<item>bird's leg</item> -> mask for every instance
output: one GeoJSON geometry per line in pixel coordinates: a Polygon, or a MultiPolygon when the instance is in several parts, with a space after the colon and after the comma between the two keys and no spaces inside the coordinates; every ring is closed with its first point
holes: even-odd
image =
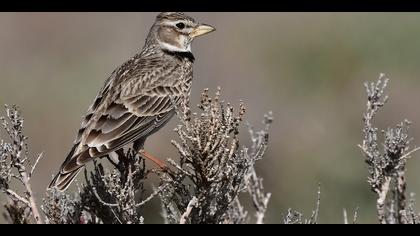
{"type": "Polygon", "coordinates": [[[154,163],[158,166],[164,171],[168,170],[168,168],[165,162],[155,157],[149,153],[147,152],[143,149],[142,148],[139,152],[139,154],[148,159],[154,163]]]}

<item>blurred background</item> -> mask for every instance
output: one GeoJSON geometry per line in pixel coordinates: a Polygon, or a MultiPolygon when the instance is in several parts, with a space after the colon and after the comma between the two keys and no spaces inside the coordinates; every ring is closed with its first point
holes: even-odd
{"type": "MultiPolygon", "coordinates": [[[[388,90],[390,100],[377,119],[377,125],[382,129],[394,125],[405,118],[413,122],[411,133],[415,138],[413,144],[420,145],[420,113],[417,105],[420,100],[420,30],[420,14],[416,13],[205,13],[188,13],[199,21],[215,26],[217,31],[195,41],[192,49],[196,58],[192,102],[196,105],[203,87],[213,91],[221,85],[223,99],[238,104],[242,98],[247,106],[246,119],[258,129],[265,112],[273,111],[275,121],[271,130],[271,142],[265,159],[258,164],[258,171],[264,178],[266,190],[272,192],[267,219],[267,223],[280,223],[288,208],[292,207],[309,217],[315,205],[318,182],[322,187],[319,223],[343,223],[343,207],[351,214],[359,206],[359,223],[376,223],[375,197],[367,183],[367,171],[363,155],[357,146],[362,140],[362,114],[365,108],[365,92],[363,82],[376,80],[381,72],[391,79],[388,90]]],[[[21,108],[25,122],[25,134],[30,137],[30,151],[33,156],[43,151],[45,155],[32,179],[38,201],[42,198],[46,187],[69,151],[80,124],[80,119],[92,102],[103,82],[114,69],[141,49],[148,31],[157,13],[0,13],[0,104],[16,104],[21,108]]],[[[169,140],[177,138],[173,130],[178,120],[174,119],[163,130],[149,139],[146,146],[149,151],[162,158],[174,158],[178,155],[169,140]]],[[[420,153],[408,164],[408,191],[420,193],[420,153]]],[[[159,202],[155,201],[152,206],[144,207],[145,223],[161,223],[159,202]]],[[[243,144],[247,144],[246,127],[243,127],[243,144]]]]}

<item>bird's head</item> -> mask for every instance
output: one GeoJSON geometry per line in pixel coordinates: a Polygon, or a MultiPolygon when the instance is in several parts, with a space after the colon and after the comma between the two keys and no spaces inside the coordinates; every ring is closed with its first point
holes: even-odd
{"type": "Polygon", "coordinates": [[[173,52],[191,52],[191,44],[193,40],[197,37],[211,32],[215,30],[212,26],[198,23],[191,17],[179,12],[163,12],[158,15],[149,35],[149,39],[153,37],[155,43],[158,43],[161,48],[173,52]]]}

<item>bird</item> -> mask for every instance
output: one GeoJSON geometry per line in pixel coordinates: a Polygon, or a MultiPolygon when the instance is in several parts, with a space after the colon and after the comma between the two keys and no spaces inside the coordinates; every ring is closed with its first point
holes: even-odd
{"type": "Polygon", "coordinates": [[[191,51],[191,43],[198,37],[213,32],[215,28],[207,24],[198,23],[195,19],[182,12],[162,12],[157,15],[153,24],[150,29],[145,41],[143,48],[130,59],[115,69],[105,81],[87,112],[82,118],[81,125],[71,149],[56,175],[49,185],[48,189],[56,188],[61,191],[65,191],[85,165],[95,159],[118,155],[127,145],[131,145],[136,152],[163,168],[163,162],[144,150],[144,144],[147,138],[162,128],[176,113],[176,106],[183,101],[188,101],[190,95],[193,76],[193,65],[195,58],[191,51]]]}

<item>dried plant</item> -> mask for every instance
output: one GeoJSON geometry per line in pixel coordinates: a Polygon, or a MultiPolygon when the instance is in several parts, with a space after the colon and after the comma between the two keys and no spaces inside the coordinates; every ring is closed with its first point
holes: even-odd
{"type": "MultiPolygon", "coordinates": [[[[364,136],[363,143],[359,146],[365,155],[369,173],[368,182],[373,190],[377,195],[377,211],[379,222],[383,224],[390,223],[397,223],[402,224],[412,222],[416,222],[416,218],[407,217],[406,182],[405,174],[407,161],[419,148],[410,149],[409,144],[413,139],[409,137],[408,133],[410,122],[406,120],[397,125],[395,128],[389,128],[385,131],[382,131],[383,137],[383,141],[380,145],[380,135],[377,128],[373,126],[373,120],[380,109],[384,106],[389,97],[384,95],[384,91],[389,81],[382,73],[376,83],[365,83],[367,94],[367,108],[363,118],[364,124],[363,132],[364,136]]],[[[414,204],[412,203],[410,209],[414,204]]]]}
{"type": "Polygon", "coordinates": [[[8,136],[8,140],[1,139],[0,144],[0,191],[8,196],[8,202],[5,206],[7,210],[6,219],[14,223],[32,223],[30,222],[42,223],[42,221],[31,186],[30,180],[38,162],[42,158],[42,154],[38,155],[36,161],[32,166],[29,160],[29,155],[27,141],[27,137],[23,135],[23,120],[20,115],[18,109],[14,106],[10,107],[6,106],[6,117],[0,117],[2,124],[4,130],[8,136]],[[19,184],[24,187],[24,191],[20,193],[12,189],[15,184],[19,184]]]}
{"type": "Polygon", "coordinates": [[[58,192],[55,190],[50,190],[48,197],[44,202],[43,209],[49,223],[75,223],[79,224],[92,223],[117,224],[139,224],[143,223],[143,218],[140,214],[140,207],[157,195],[160,189],[157,190],[145,199],[143,199],[145,191],[143,185],[147,175],[145,164],[144,160],[136,153],[129,149],[117,164],[111,159],[109,159],[115,168],[111,170],[107,170],[101,163],[93,162],[94,169],[90,175],[85,168],[85,175],[86,183],[79,188],[78,192],[74,197],[70,197],[64,193],[58,192]]]}
{"type": "Polygon", "coordinates": [[[41,207],[46,217],[45,222],[48,224],[77,224],[82,223],[83,207],[80,203],[78,193],[71,196],[55,189],[47,190],[47,197],[45,198],[41,207]]]}
{"type": "MultiPolygon", "coordinates": [[[[31,165],[26,138],[23,134],[23,119],[15,106],[6,106],[6,116],[0,118],[6,138],[0,140],[0,190],[7,198],[3,214],[10,223],[24,224],[30,223],[69,224],[134,224],[143,223],[142,209],[152,198],[159,197],[161,201],[163,221],[167,223],[186,224],[223,224],[263,223],[271,195],[265,191],[262,178],[258,176],[255,165],[264,156],[268,143],[268,131],[273,120],[271,112],[263,120],[264,128],[258,132],[248,125],[248,130],[252,144],[248,147],[240,145],[239,134],[245,111],[244,105],[240,102],[238,110],[220,99],[220,88],[212,99],[207,89],[203,92],[197,113],[192,112],[188,104],[182,104],[176,109],[180,123],[175,130],[179,139],[171,141],[178,153],[178,159],[168,159],[168,167],[162,170],[148,169],[142,157],[131,150],[124,151],[123,158],[117,160],[107,157],[109,165],[105,166],[102,160],[92,163],[92,171],[85,170],[85,182],[78,186],[77,191],[71,194],[54,190],[48,190],[42,204],[38,206],[31,187],[31,178],[43,154],[33,157],[36,161],[31,165]],[[143,185],[152,173],[160,177],[159,186],[148,195],[143,185]],[[242,203],[246,197],[252,202],[252,208],[242,203]]],[[[363,118],[363,142],[359,146],[364,154],[368,169],[368,182],[372,190],[377,196],[376,206],[379,222],[385,224],[420,224],[420,216],[416,211],[414,194],[406,198],[406,166],[408,161],[419,148],[409,148],[412,140],[408,134],[410,122],[406,120],[380,133],[373,123],[375,117],[388,100],[384,93],[389,80],[382,74],[376,83],[365,83],[367,94],[367,106],[363,118]]],[[[286,224],[317,224],[320,208],[321,192],[319,187],[316,207],[309,219],[299,212],[289,209],[282,222],[286,224]]],[[[357,223],[358,208],[354,211],[352,223],[357,223]]],[[[350,223],[345,208],[343,214],[345,224],[350,223]]]]}
{"type": "Polygon", "coordinates": [[[263,181],[256,173],[254,164],[263,157],[268,143],[268,130],[272,120],[271,113],[265,116],[263,130],[257,132],[249,126],[252,145],[248,148],[239,144],[239,132],[245,109],[241,102],[237,114],[232,105],[220,101],[220,90],[218,90],[214,99],[210,98],[206,89],[199,105],[201,114],[191,113],[187,103],[177,108],[181,123],[176,130],[180,141],[172,141],[179,154],[179,161],[169,160],[169,168],[162,170],[147,169],[144,161],[141,156],[131,150],[127,150],[118,161],[108,158],[111,168],[106,168],[101,161],[93,162],[93,170],[89,172],[85,169],[85,183],[80,185],[75,193],[70,194],[53,189],[48,190],[41,206],[43,218],[40,214],[30,187],[30,178],[41,156],[32,167],[29,163],[26,140],[22,133],[23,121],[15,107],[6,108],[7,119],[3,118],[3,125],[10,137],[11,143],[1,142],[0,177],[0,189],[8,196],[9,202],[6,206],[5,216],[13,223],[84,224],[91,223],[119,224],[142,223],[141,208],[153,198],[159,195],[162,201],[163,214],[165,223],[263,223],[269,200],[271,194],[264,192],[263,181]],[[144,184],[150,174],[157,174],[161,180],[160,186],[147,196],[144,184]],[[249,195],[255,210],[255,220],[251,220],[247,211],[240,201],[240,194],[249,195]],[[10,188],[12,179],[17,179],[27,190],[20,195],[10,188]],[[31,169],[30,173],[25,172],[27,168],[31,169]]]}
{"type": "Polygon", "coordinates": [[[179,161],[168,160],[172,167],[170,171],[161,174],[162,186],[167,186],[161,194],[163,213],[168,223],[244,223],[249,222],[247,213],[239,200],[240,193],[248,192],[252,199],[256,212],[256,223],[262,223],[270,196],[270,194],[264,192],[262,181],[256,174],[254,166],[256,161],[262,159],[268,144],[268,128],[272,121],[272,114],[267,115],[264,120],[265,129],[257,133],[250,127],[252,145],[250,148],[239,146],[239,127],[245,112],[245,106],[241,103],[237,114],[231,104],[220,101],[220,89],[218,89],[214,98],[210,98],[207,89],[203,92],[199,106],[200,113],[192,113],[187,105],[182,105],[178,111],[178,117],[181,117],[181,123],[175,130],[179,137],[180,141],[171,141],[177,149],[180,156],[179,161]]]}
{"type": "MultiPolygon", "coordinates": [[[[357,224],[358,217],[358,213],[359,207],[357,207],[354,211],[353,215],[352,224],[357,224]]],[[[348,218],[347,211],[344,207],[343,211],[344,223],[345,224],[349,224],[349,220],[348,218]]]]}
{"type": "Polygon", "coordinates": [[[289,208],[287,213],[285,217],[283,219],[283,223],[286,224],[317,224],[318,222],[318,218],[320,209],[321,193],[321,188],[319,185],[317,193],[316,209],[312,211],[312,214],[310,218],[305,218],[302,213],[298,212],[300,211],[293,210],[289,208]]]}
{"type": "MultiPolygon", "coordinates": [[[[0,119],[7,138],[0,141],[0,191],[8,197],[3,215],[11,223],[88,224],[134,224],[143,223],[142,209],[152,198],[159,197],[161,201],[163,221],[167,223],[186,224],[224,224],[263,223],[271,195],[265,191],[262,178],[258,176],[255,165],[264,156],[268,143],[268,131],[273,119],[271,113],[267,114],[263,121],[264,127],[260,132],[247,125],[252,144],[248,147],[240,145],[239,134],[245,111],[244,105],[240,102],[238,110],[220,99],[220,88],[214,97],[210,98],[208,90],[203,91],[197,113],[192,112],[188,104],[182,104],[176,109],[180,123],[175,130],[179,139],[171,141],[178,153],[178,159],[168,159],[168,167],[162,170],[148,169],[142,157],[131,150],[126,150],[118,161],[108,158],[110,164],[106,168],[102,160],[92,163],[92,171],[85,170],[85,182],[80,185],[75,193],[69,194],[52,189],[47,191],[42,205],[38,206],[30,184],[32,175],[43,154],[34,157],[35,163],[31,164],[27,144],[27,138],[23,134],[23,121],[16,106],[6,107],[6,116],[0,119]],[[152,173],[160,177],[159,186],[148,195],[143,185],[152,173]],[[252,208],[242,203],[246,197],[252,202],[252,208]]],[[[368,182],[372,190],[377,196],[376,206],[379,222],[385,224],[420,224],[420,216],[416,211],[414,194],[406,198],[406,166],[409,159],[419,148],[409,148],[412,140],[408,134],[410,122],[406,120],[380,133],[373,123],[375,117],[388,100],[384,93],[389,80],[382,74],[376,83],[365,83],[367,94],[367,106],[363,118],[363,142],[359,146],[364,154],[368,169],[368,182]]],[[[319,187],[316,207],[309,219],[299,212],[289,209],[282,222],[286,224],[317,224],[320,208],[321,192],[319,187]]],[[[345,225],[350,222],[345,208],[343,213],[345,225]]],[[[354,211],[352,223],[357,223],[358,208],[354,211]]]]}

